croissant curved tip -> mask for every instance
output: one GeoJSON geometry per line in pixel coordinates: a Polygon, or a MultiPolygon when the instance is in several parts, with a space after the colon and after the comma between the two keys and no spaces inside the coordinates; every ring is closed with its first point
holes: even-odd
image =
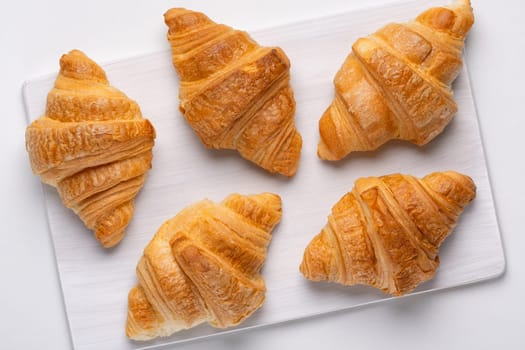
{"type": "Polygon", "coordinates": [[[68,52],[69,53],[62,55],[65,56],[75,56],[87,58],[87,55],[82,51],[78,49],[73,49],[68,52]]]}
{"type": "Polygon", "coordinates": [[[466,175],[451,170],[449,171],[437,172],[426,175],[423,180],[426,184],[436,192],[439,193],[460,207],[464,207],[470,203],[476,196],[476,186],[472,178],[466,175]]]}
{"type": "Polygon", "coordinates": [[[268,201],[268,203],[272,205],[278,206],[280,207],[282,202],[281,197],[277,194],[268,192],[264,192],[257,195],[254,195],[266,201],[268,201]]]}
{"type": "Polygon", "coordinates": [[[470,24],[470,26],[473,24],[474,20],[473,13],[473,9],[470,0],[457,0],[451,4],[450,8],[461,14],[462,17],[464,17],[469,20],[470,24]]]}
{"type": "Polygon", "coordinates": [[[447,7],[440,7],[432,8],[424,12],[417,17],[417,21],[429,26],[440,31],[448,33],[455,37],[464,39],[464,38],[474,23],[474,16],[472,7],[469,0],[457,0],[447,7]]]}
{"type": "Polygon", "coordinates": [[[169,28],[169,34],[173,34],[185,31],[189,28],[201,25],[204,23],[211,23],[212,21],[205,15],[203,13],[190,10],[183,8],[175,7],[177,8],[171,8],[164,13],[164,19],[165,23],[169,28]]]}
{"type": "Polygon", "coordinates": [[[333,277],[330,272],[333,270],[330,249],[327,249],[326,244],[323,238],[323,231],[314,237],[304,250],[303,258],[298,270],[309,280],[314,281],[325,281],[333,279],[333,277]]]}
{"type": "Polygon", "coordinates": [[[445,171],[441,174],[454,178],[458,181],[460,182],[466,187],[474,193],[475,193],[477,188],[476,187],[475,183],[471,177],[469,176],[455,171],[449,170],[450,171],[445,171]]]}
{"type": "Polygon", "coordinates": [[[154,327],[159,325],[159,320],[153,310],[141,286],[137,285],[130,290],[128,294],[128,313],[125,331],[126,335],[129,339],[141,341],[149,340],[154,338],[158,335],[154,327]]]}
{"type": "Polygon", "coordinates": [[[248,195],[243,195],[236,193],[231,194],[222,201],[222,204],[249,219],[256,225],[271,233],[271,230],[280,222],[282,215],[282,201],[279,195],[267,192],[248,195]]]}
{"type": "Polygon", "coordinates": [[[95,232],[95,234],[99,240],[100,244],[105,248],[111,248],[115,246],[123,239],[125,232],[124,230],[119,230],[119,231],[111,233],[111,235],[107,236],[102,236],[103,234],[98,231],[95,232]]]}
{"type": "Polygon", "coordinates": [[[320,138],[318,143],[317,154],[320,159],[331,161],[337,161],[343,159],[351,150],[341,140],[335,121],[340,118],[338,110],[336,106],[338,97],[336,96],[329,107],[325,111],[319,121],[318,125],[320,138]]]}
{"type": "Polygon", "coordinates": [[[465,8],[472,9],[471,2],[470,0],[456,0],[456,1],[452,3],[451,7],[460,7],[465,8]]]}
{"type": "Polygon", "coordinates": [[[282,202],[281,197],[277,194],[269,192],[263,192],[256,194],[244,195],[237,193],[230,194],[223,202],[223,203],[228,202],[229,199],[240,198],[251,198],[255,200],[259,200],[261,201],[270,207],[276,207],[280,208],[282,204],[282,202]]]}
{"type": "Polygon", "coordinates": [[[166,11],[163,16],[164,16],[165,20],[168,20],[179,15],[192,12],[184,8],[174,7],[176,8],[171,8],[166,11]]]}
{"type": "Polygon", "coordinates": [[[275,215],[275,222],[271,224],[275,225],[280,219],[282,215],[282,201],[281,197],[277,194],[268,192],[264,192],[259,194],[245,197],[251,197],[255,199],[260,203],[264,203],[264,207],[272,211],[275,215]]]}
{"type": "Polygon", "coordinates": [[[310,255],[307,247],[305,250],[303,258],[300,264],[299,269],[300,273],[306,278],[313,281],[320,281],[321,279],[318,275],[314,274],[311,273],[312,270],[309,263],[310,255]]]}
{"type": "Polygon", "coordinates": [[[82,80],[90,80],[107,84],[108,82],[105,72],[98,64],[91,59],[82,51],[77,49],[73,49],[66,54],[62,55],[59,62],[60,66],[60,74],[67,77],[82,80]]]}
{"type": "Polygon", "coordinates": [[[336,161],[341,159],[332,153],[325,143],[321,140],[318,145],[317,154],[318,157],[323,160],[332,161],[336,161]]]}

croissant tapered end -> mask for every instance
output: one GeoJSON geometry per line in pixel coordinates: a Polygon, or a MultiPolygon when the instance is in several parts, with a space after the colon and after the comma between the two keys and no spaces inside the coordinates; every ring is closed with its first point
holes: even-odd
{"type": "Polygon", "coordinates": [[[33,172],[41,177],[43,182],[56,187],[65,206],[72,209],[80,218],[88,228],[94,231],[96,237],[104,247],[114,246],[121,240],[134,212],[134,198],[145,182],[145,174],[151,167],[152,152],[155,136],[155,130],[150,122],[143,118],[138,104],[120,91],[109,85],[104,71],[101,67],[79,50],[73,50],[60,58],[60,71],[53,88],[48,94],[45,115],[31,123],[26,130],[26,146],[33,172]]]}
{"type": "Polygon", "coordinates": [[[357,138],[341,138],[337,133],[338,128],[333,124],[337,120],[337,116],[332,114],[338,114],[334,102],[324,113],[319,122],[320,139],[318,145],[317,154],[319,158],[332,161],[339,160],[346,156],[346,147],[343,143],[347,140],[351,140],[357,138]]]}
{"type": "Polygon", "coordinates": [[[363,284],[375,287],[395,296],[404,295],[433,277],[439,265],[438,250],[444,239],[451,233],[464,209],[475,197],[476,188],[472,178],[452,171],[429,174],[421,180],[408,175],[394,174],[385,176],[358,179],[352,191],[343,196],[333,208],[326,225],[318,235],[314,237],[305,250],[300,270],[305,277],[313,281],[330,281],[345,285],[363,284]]]}
{"type": "Polygon", "coordinates": [[[129,201],[100,217],[98,219],[93,229],[97,240],[106,248],[112,247],[119,243],[123,237],[125,232],[125,229],[128,225],[134,213],[134,205],[133,201],[129,201]]]}
{"type": "Polygon", "coordinates": [[[320,138],[317,155],[324,160],[340,160],[352,152],[374,150],[393,139],[405,140],[420,146],[427,144],[443,131],[458,110],[452,94],[451,85],[460,72],[462,65],[462,51],[466,35],[474,23],[473,11],[469,1],[457,1],[450,6],[432,8],[419,15],[416,20],[401,24],[390,23],[367,37],[358,39],[354,44],[350,53],[334,79],[335,99],[322,116],[319,123],[320,138]]]}
{"type": "Polygon", "coordinates": [[[249,219],[252,223],[266,231],[270,232],[281,219],[282,213],[282,203],[281,199],[278,195],[271,193],[264,193],[256,195],[246,196],[235,194],[228,196],[222,203],[223,205],[249,219]]]}
{"type": "Polygon", "coordinates": [[[280,220],[282,211],[280,196],[270,193],[263,193],[255,195],[232,194],[218,204],[205,200],[185,208],[173,218],[164,223],[146,248],[137,268],[139,284],[130,291],[128,299],[128,319],[125,332],[130,339],[145,340],[161,336],[167,336],[182,329],[190,328],[206,321],[215,327],[222,328],[237,325],[256,311],[264,303],[266,287],[260,272],[266,258],[267,247],[272,237],[271,231],[280,220]]]}
{"type": "Polygon", "coordinates": [[[184,8],[172,8],[165,12],[164,17],[165,23],[169,28],[169,34],[179,34],[190,30],[194,27],[202,26],[213,23],[207,16],[202,13],[198,12],[191,11],[184,8]]]}
{"type": "Polygon", "coordinates": [[[297,172],[302,144],[302,139],[295,126],[294,116],[295,110],[295,102],[290,83],[290,61],[281,48],[261,47],[246,33],[212,21],[205,14],[175,7],[167,11],[164,16],[165,22],[169,29],[167,35],[172,51],[173,64],[180,78],[179,101],[179,109],[204,145],[209,148],[218,149],[235,149],[243,157],[272,173],[278,173],[291,177],[297,172]]]}
{"type": "Polygon", "coordinates": [[[88,57],[80,50],[73,50],[68,53],[63,55],[60,60],[60,71],[59,75],[74,79],[95,81],[104,84],[109,84],[104,70],[100,66],[88,57]]]}
{"type": "Polygon", "coordinates": [[[148,340],[163,335],[161,325],[164,320],[159,315],[155,313],[145,294],[141,286],[135,286],[130,290],[128,297],[128,316],[126,326],[126,335],[130,338],[136,340],[148,340]]]}
{"type": "Polygon", "coordinates": [[[425,176],[422,181],[433,191],[445,197],[450,202],[454,204],[461,209],[470,203],[474,199],[476,191],[476,186],[472,178],[454,171],[445,171],[447,172],[433,173],[425,176]]]}
{"type": "Polygon", "coordinates": [[[300,272],[307,278],[312,281],[334,281],[338,279],[339,274],[337,270],[337,265],[334,259],[332,243],[326,238],[330,238],[322,231],[312,239],[305,250],[303,259],[300,265],[300,272]]]}
{"type": "Polygon", "coordinates": [[[457,0],[448,7],[441,7],[429,9],[417,17],[416,21],[426,25],[431,28],[448,34],[463,40],[471,28],[474,22],[474,16],[472,7],[469,0],[457,0]]]}

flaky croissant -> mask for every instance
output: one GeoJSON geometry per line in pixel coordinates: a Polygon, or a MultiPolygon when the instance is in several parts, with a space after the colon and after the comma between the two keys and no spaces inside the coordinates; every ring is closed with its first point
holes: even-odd
{"type": "Polygon", "coordinates": [[[41,177],[42,182],[56,187],[65,206],[72,209],[80,218],[88,228],[93,230],[96,237],[104,247],[112,247],[120,241],[133,214],[135,197],[144,184],[146,173],[151,167],[152,151],[156,131],[147,119],[143,119],[138,104],[118,90],[110,86],[104,70],[80,51],[74,50],[60,58],[60,70],[53,89],[48,94],[45,115],[31,123],[26,130],[26,146],[33,172],[41,177]]]}
{"type": "Polygon", "coordinates": [[[129,338],[137,340],[146,340],[161,336],[167,336],[182,329],[186,329],[207,321],[213,326],[222,328],[236,325],[249,316],[262,305],[265,297],[265,283],[259,272],[266,258],[266,249],[271,237],[271,230],[281,219],[281,201],[278,195],[267,193],[257,195],[245,196],[236,194],[231,195],[219,204],[204,200],[185,208],[173,218],[164,223],[146,248],[137,266],[138,285],[131,289],[128,299],[128,314],[126,333],[129,338]]]}
{"type": "Polygon", "coordinates": [[[440,245],[451,232],[465,206],[475,198],[475,185],[470,177],[455,172],[449,171],[427,175],[421,180],[411,176],[398,174],[358,179],[352,191],[343,196],[333,208],[327,224],[306,248],[300,270],[306,278],[315,281],[327,280],[345,285],[363,284],[372,286],[396,296],[402,295],[411,291],[421,283],[431,279],[434,275],[439,264],[438,252],[440,245]]]}
{"type": "Polygon", "coordinates": [[[441,133],[457,111],[451,87],[462,66],[461,56],[465,38],[474,21],[472,9],[469,0],[458,0],[450,6],[433,8],[418,16],[415,21],[402,24],[389,24],[370,36],[358,39],[352,47],[352,51],[334,78],[335,98],[319,121],[320,138],[317,155],[324,160],[340,160],[353,151],[367,151],[375,149],[392,139],[406,140],[420,146],[425,144],[441,133]]]}
{"type": "Polygon", "coordinates": [[[173,63],[180,77],[179,106],[182,113],[204,145],[209,148],[220,149],[236,149],[240,155],[272,173],[276,172],[292,177],[297,170],[302,142],[294,122],[295,102],[289,80],[290,63],[287,57],[280,48],[261,47],[245,33],[221,24],[216,24],[203,14],[180,8],[172,8],[165,13],[165,22],[169,28],[168,39],[171,46],[173,63]]]}

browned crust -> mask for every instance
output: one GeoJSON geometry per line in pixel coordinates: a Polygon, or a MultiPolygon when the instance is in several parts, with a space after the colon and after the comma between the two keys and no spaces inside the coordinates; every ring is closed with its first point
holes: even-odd
{"type": "Polygon", "coordinates": [[[121,240],[134,211],[134,199],[144,183],[146,173],[151,167],[152,152],[155,136],[155,131],[151,123],[142,117],[139,106],[120,91],[110,86],[103,69],[79,50],[73,50],[60,58],[60,71],[53,88],[48,95],[45,115],[31,123],[26,130],[26,146],[33,172],[41,177],[42,181],[57,188],[65,206],[74,210],[87,227],[93,230],[96,237],[104,247],[114,246],[121,240]]]}
{"type": "Polygon", "coordinates": [[[434,173],[420,179],[407,175],[395,174],[383,176],[357,179],[353,190],[341,198],[333,208],[327,224],[306,248],[300,270],[308,279],[315,281],[325,280],[347,285],[363,284],[373,286],[393,295],[402,295],[410,292],[420,284],[432,278],[439,264],[438,250],[444,239],[452,232],[464,207],[474,199],[476,191],[474,183],[470,177],[451,171],[438,173],[434,173]]]}
{"type": "Polygon", "coordinates": [[[322,116],[319,123],[320,140],[318,147],[318,156],[322,159],[334,161],[342,159],[352,152],[374,150],[392,139],[406,140],[420,146],[425,145],[443,131],[458,110],[452,95],[451,85],[462,67],[462,51],[465,38],[474,21],[472,9],[469,1],[459,0],[449,7],[438,7],[427,10],[413,21],[401,24],[389,24],[367,37],[358,39],[354,44],[350,53],[335,77],[335,98],[322,116]]]}

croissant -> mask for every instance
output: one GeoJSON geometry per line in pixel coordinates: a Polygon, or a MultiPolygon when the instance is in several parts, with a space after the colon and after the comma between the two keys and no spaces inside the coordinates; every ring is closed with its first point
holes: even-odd
{"type": "Polygon", "coordinates": [[[335,98],[319,121],[320,140],[318,146],[318,157],[327,160],[340,160],[351,152],[373,150],[392,139],[406,140],[420,146],[424,145],[440,134],[458,110],[450,86],[460,72],[462,64],[461,56],[465,38],[474,21],[472,9],[468,0],[458,0],[450,6],[432,8],[418,16],[415,21],[402,24],[389,24],[370,36],[358,39],[352,46],[352,51],[334,78],[335,98]]]}
{"type": "Polygon", "coordinates": [[[345,285],[365,284],[374,287],[396,296],[402,295],[411,291],[421,283],[433,278],[439,263],[438,252],[440,245],[451,232],[465,206],[475,198],[475,185],[470,177],[455,172],[449,171],[427,175],[421,180],[411,176],[398,174],[358,179],[352,191],[343,196],[333,208],[327,224],[322,230],[309,244],[305,250],[300,270],[305,277],[313,281],[327,280],[345,285]]]}
{"type": "Polygon", "coordinates": [[[290,84],[290,63],[284,52],[279,48],[261,47],[245,33],[221,24],[216,24],[203,14],[180,8],[172,8],[165,13],[165,22],[169,28],[168,38],[172,51],[173,64],[180,77],[179,106],[181,112],[201,141],[207,148],[218,149],[233,149],[238,151],[242,157],[273,173],[278,173],[291,177],[297,170],[302,142],[301,136],[296,130],[294,120],[295,102],[290,84]]]}
{"type": "Polygon", "coordinates": [[[260,270],[266,258],[266,249],[271,237],[271,230],[281,219],[281,201],[278,195],[267,193],[245,196],[236,194],[231,195],[219,204],[204,200],[185,208],[173,218],[164,223],[146,248],[137,266],[138,285],[131,289],[128,299],[128,314],[126,333],[129,338],[136,340],[146,340],[161,336],[167,336],[182,329],[187,329],[206,321],[215,327],[223,328],[239,324],[261,306],[265,297],[265,284],[260,274],[260,270]]]}
{"type": "Polygon", "coordinates": [[[146,173],[151,167],[152,151],[156,132],[148,119],[143,119],[138,104],[118,90],[110,86],[104,70],[80,51],[74,50],[60,58],[60,71],[53,88],[48,94],[45,115],[31,123],[26,130],[26,146],[33,172],[41,177],[43,182],[57,188],[59,194],[65,206],[72,209],[84,223],[86,227],[94,231],[96,237],[104,247],[114,246],[121,240],[134,211],[134,198],[144,184],[146,173]]]}

